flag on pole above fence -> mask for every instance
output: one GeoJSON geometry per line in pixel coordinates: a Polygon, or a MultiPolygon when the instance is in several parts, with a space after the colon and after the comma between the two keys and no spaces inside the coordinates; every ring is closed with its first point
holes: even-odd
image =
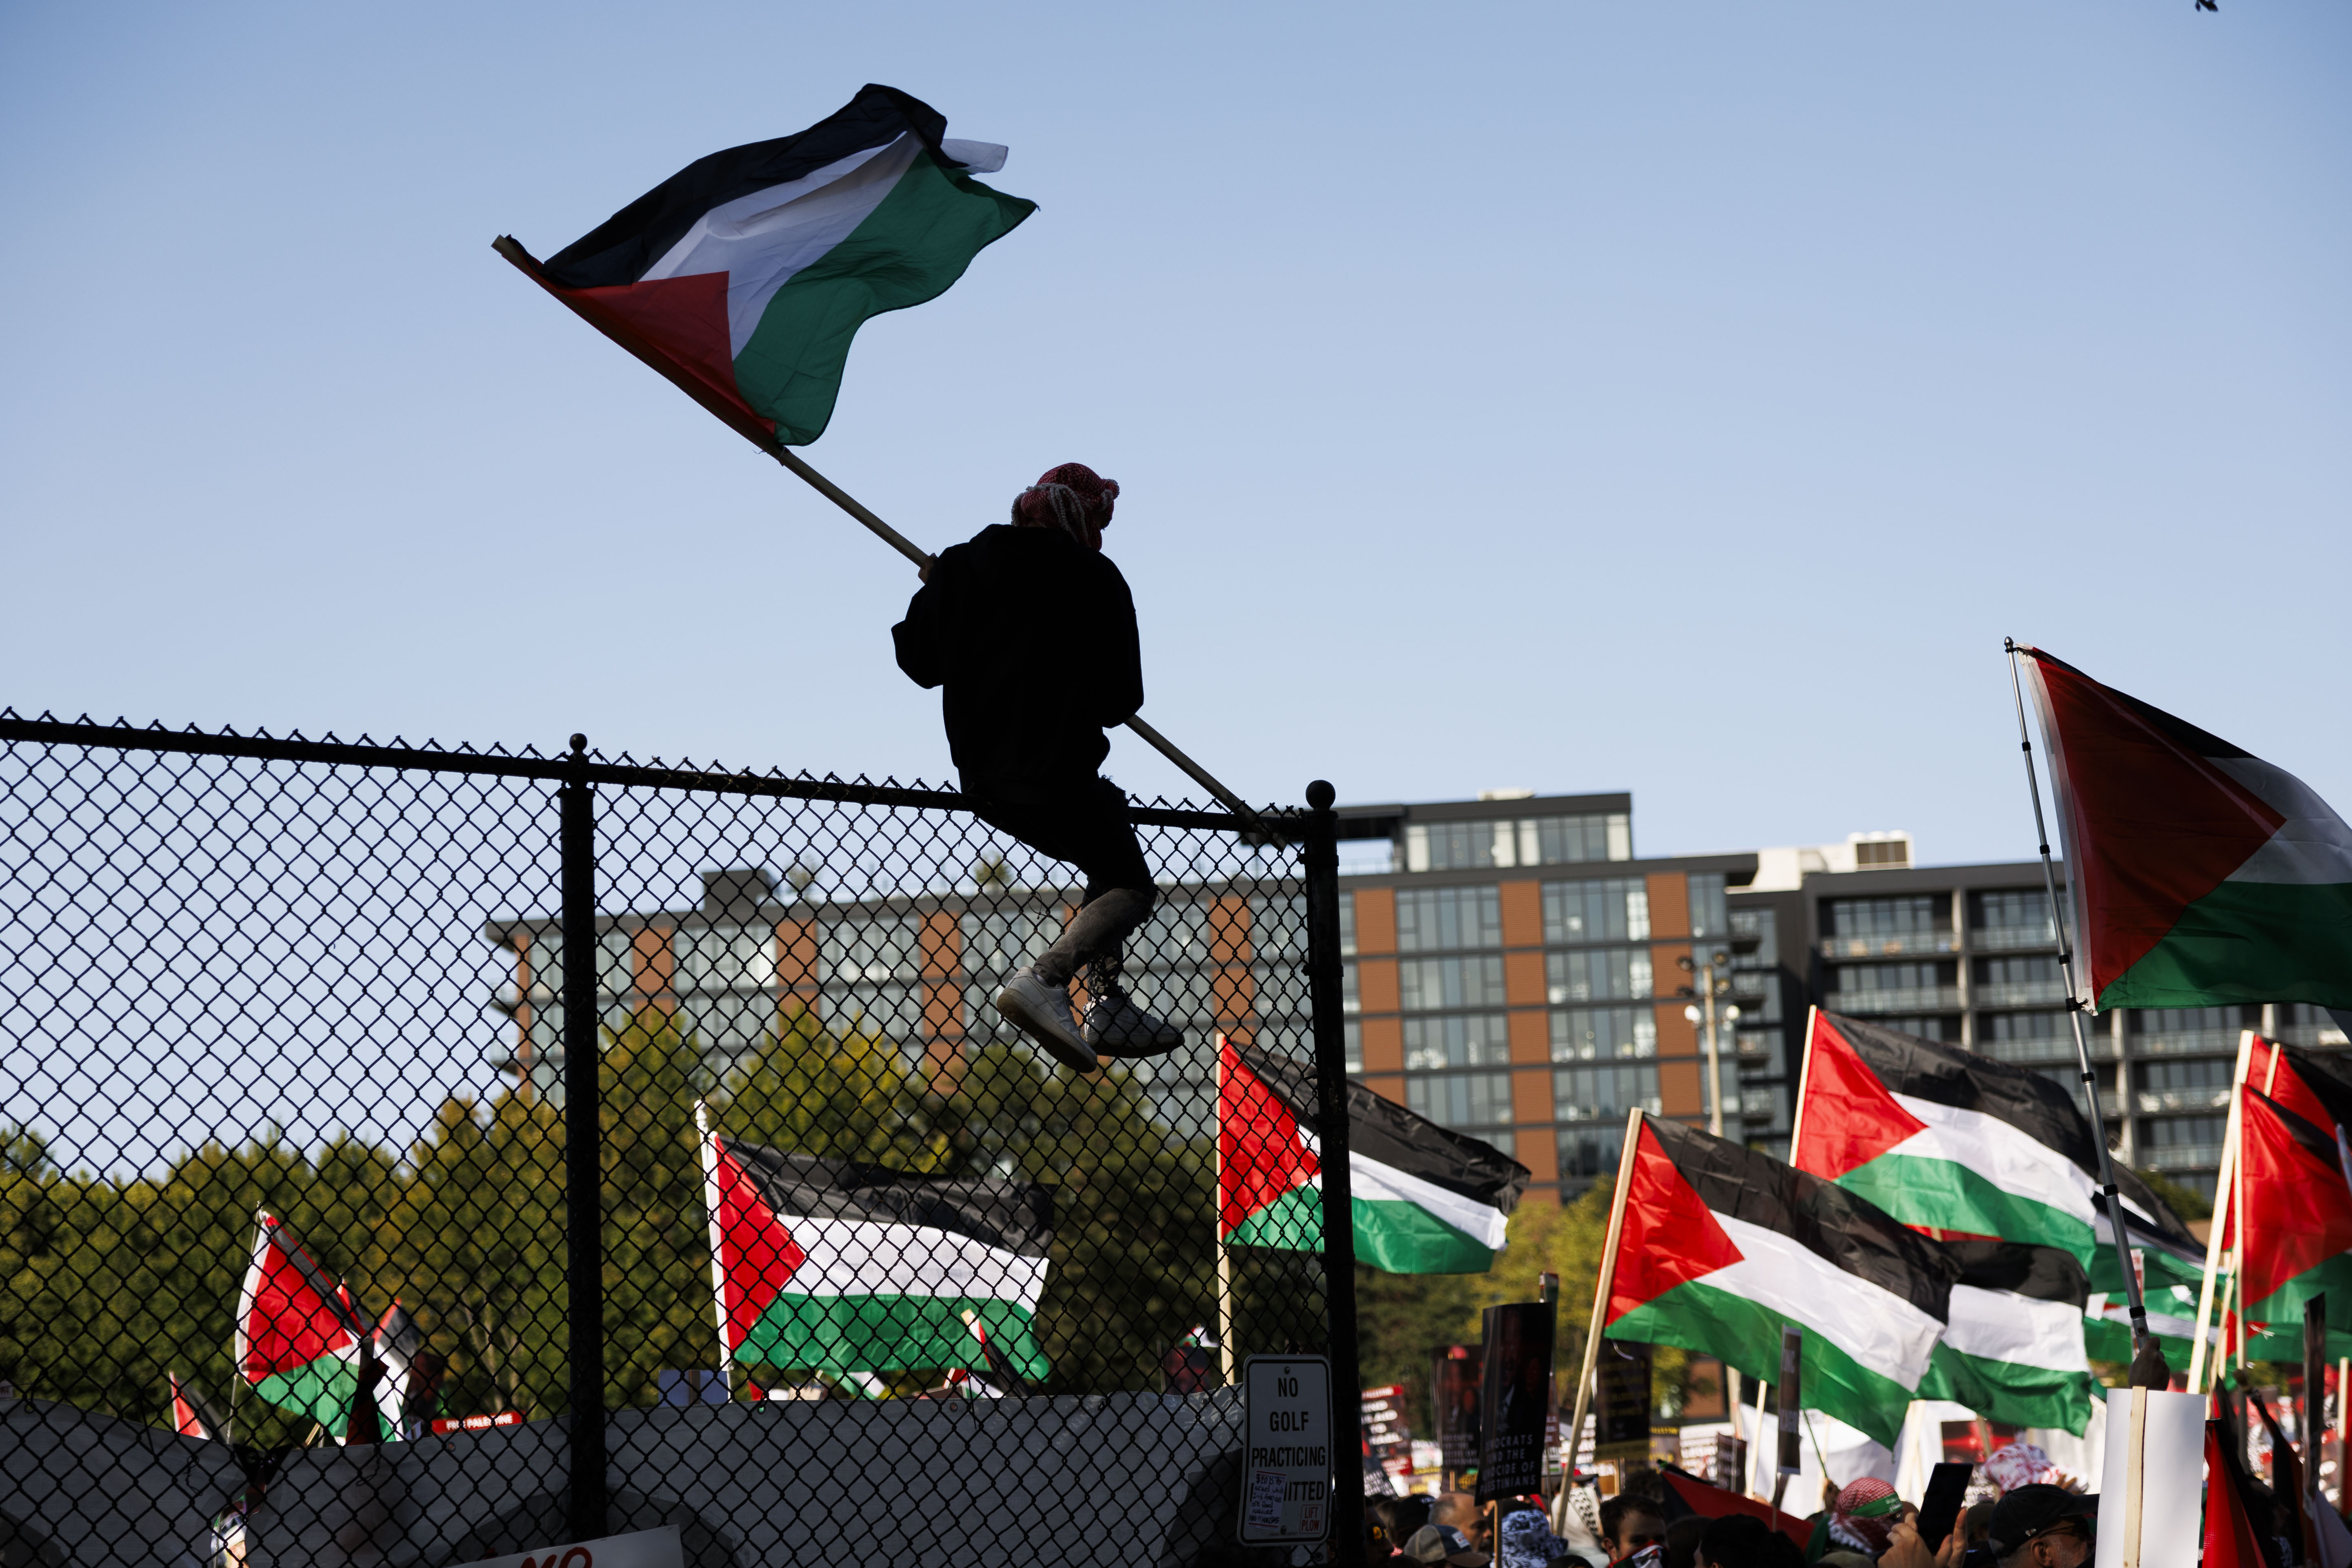
{"type": "MultiPolygon", "coordinates": [[[[1440,1126],[1349,1081],[1348,1129],[1352,1221],[1358,1262],[1397,1274],[1486,1272],[1506,1243],[1507,1218],[1530,1177],[1528,1170],[1484,1142],[1440,1126]]],[[[1317,1087],[1309,1068],[1219,1037],[1219,1240],[1231,1245],[1316,1252],[1322,1247],[1322,1189],[1317,1087]]]]}
{"type": "Polygon", "coordinates": [[[2042,727],[2056,794],[2085,1003],[2102,1009],[2120,1006],[2162,1008],[2278,1001],[2352,1008],[2352,827],[2300,780],[2223,740],[2100,683],[2042,650],[2020,648],[2042,727]]]}
{"type": "Polygon", "coordinates": [[[921,1175],[727,1140],[714,1129],[703,1133],[707,1201],[711,1211],[726,1356],[781,1369],[805,1369],[847,1379],[860,1373],[971,1367],[975,1349],[989,1351],[988,1363],[1030,1382],[1042,1381],[1050,1369],[1033,1326],[1047,1275],[1053,1225],[1051,1195],[1041,1184],[983,1177],[921,1175]]]}
{"type": "Polygon", "coordinates": [[[945,139],[946,119],[924,102],[889,87],[867,85],[840,111],[796,134],[718,152],[690,164],[541,264],[504,240],[499,249],[579,314],[764,449],[814,441],[830,421],[854,335],[871,316],[929,301],[958,280],[978,252],[1027,218],[1035,204],[998,192],[971,177],[1003,167],[1005,147],[945,139]]]}
{"type": "Polygon", "coordinates": [[[1641,1119],[1618,1198],[1622,1218],[1601,1330],[1612,1338],[1675,1345],[1713,1355],[1760,1381],[1778,1381],[1781,1330],[1801,1327],[1803,1407],[1823,1410],[1892,1447],[1944,1333],[1959,1268],[1937,1242],[1904,1226],[1860,1195],[1725,1139],[1645,1113],[1641,1119]]]}

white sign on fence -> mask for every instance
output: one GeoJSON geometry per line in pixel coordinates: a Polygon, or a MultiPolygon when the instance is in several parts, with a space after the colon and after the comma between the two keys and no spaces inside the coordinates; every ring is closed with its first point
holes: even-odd
{"type": "Polygon", "coordinates": [[[681,1540],[675,1526],[572,1543],[552,1545],[520,1553],[464,1565],[463,1568],[684,1568],[681,1540]]]}
{"type": "MultiPolygon", "coordinates": [[[[1332,1468],[1329,1363],[1318,1356],[1249,1357],[1243,1367],[1245,1402],[1239,1539],[1245,1543],[1322,1541],[1328,1533],[1332,1468]]],[[[1343,1458],[1352,1480],[1361,1456],[1352,1451],[1343,1458]]]]}

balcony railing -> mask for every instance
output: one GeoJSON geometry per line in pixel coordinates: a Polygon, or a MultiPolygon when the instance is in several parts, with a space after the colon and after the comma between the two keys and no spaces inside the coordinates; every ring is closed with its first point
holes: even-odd
{"type": "Polygon", "coordinates": [[[1954,986],[1897,987],[1829,994],[1823,1005],[1827,1010],[1850,1015],[1952,1011],[1959,1008],[1958,988],[1954,986]]]}
{"type": "Polygon", "coordinates": [[[2047,923],[2034,925],[1979,927],[1969,930],[1968,940],[1969,948],[1977,952],[1993,952],[2053,948],[2058,944],[2047,923]]]}
{"type": "Polygon", "coordinates": [[[1920,932],[1831,936],[1822,942],[1823,956],[1833,959],[1949,953],[1959,950],[1956,934],[1949,931],[1920,932]]]}
{"type": "Polygon", "coordinates": [[[2062,1005],[2068,999],[2063,980],[2021,982],[1979,983],[1971,988],[1971,1000],[1975,1006],[1999,1007],[2062,1005]]]}
{"type": "Polygon", "coordinates": [[[2142,1153],[2143,1164],[2160,1171],[2207,1170],[2218,1168],[2222,1145],[2218,1142],[2204,1143],[2150,1145],[2142,1153]]]}
{"type": "MultiPolygon", "coordinates": [[[[1990,1040],[1979,1038],[1975,1048],[1980,1053],[2006,1061],[2025,1064],[2074,1061],[2076,1053],[2071,1032],[2050,1036],[1990,1040]]],[[[2094,1062],[2114,1060],[2115,1053],[2112,1038],[2102,1032],[2086,1035],[2085,1045],[2088,1056],[2094,1062]]]]}
{"type": "Polygon", "coordinates": [[[2140,1114],[2224,1109],[2229,1105],[2230,1089],[2226,1086],[2138,1091],[2135,1098],[2140,1114]]]}
{"type": "Polygon", "coordinates": [[[2155,1035],[2134,1034],[2127,1037],[2132,1053],[2137,1056],[2176,1055],[2233,1055],[2239,1047],[2241,1031],[2232,1028],[2173,1030],[2155,1035]]]}

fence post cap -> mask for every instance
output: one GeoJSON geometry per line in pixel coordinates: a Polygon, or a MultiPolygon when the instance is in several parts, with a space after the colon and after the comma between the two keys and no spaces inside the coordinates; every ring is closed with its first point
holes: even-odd
{"type": "Polygon", "coordinates": [[[1328,781],[1318,779],[1307,785],[1306,797],[1311,808],[1318,811],[1330,810],[1336,799],[1336,790],[1328,781]]]}

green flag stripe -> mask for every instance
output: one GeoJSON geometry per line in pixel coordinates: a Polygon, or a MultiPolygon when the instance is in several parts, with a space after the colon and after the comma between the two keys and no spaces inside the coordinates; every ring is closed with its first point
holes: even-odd
{"type": "Polygon", "coordinates": [[[1938,1342],[1916,1397],[1949,1399],[1966,1405],[1989,1419],[2022,1426],[2058,1428],[2079,1436],[2085,1428],[2093,1406],[2095,1382],[2087,1373],[2063,1372],[1975,1356],[1938,1342]]]}
{"type": "Polygon", "coordinates": [[[2274,1333],[2291,1326],[2299,1337],[2305,1302],[2324,1294],[2326,1299],[2326,1321],[2331,1329],[2352,1330],[2352,1252],[2333,1256],[2303,1274],[2292,1278],[2265,1299],[2248,1307],[2243,1315],[2248,1321],[2271,1324],[2274,1333]]]}
{"type": "Polygon", "coordinates": [[[779,439],[795,445],[815,440],[831,417],[851,343],[862,324],[875,315],[927,302],[954,284],[981,249],[1010,231],[1034,210],[1034,204],[994,190],[947,167],[929,151],[919,156],[878,205],[848,237],[792,278],[774,295],[734,362],[737,385],[751,406],[777,423],[779,439]]]}
{"type": "MultiPolygon", "coordinates": [[[[1356,1261],[1388,1272],[1443,1274],[1483,1273],[1491,1268],[1495,1254],[1479,1241],[1412,1203],[1354,1198],[1350,1203],[1356,1261]]],[[[1322,1246],[1321,1188],[1312,1184],[1294,1188],[1243,1220],[1226,1237],[1228,1244],[1287,1250],[1318,1251],[1322,1246]]]]}
{"type": "Polygon", "coordinates": [[[2238,1003],[2303,1002],[2335,1007],[2352,1007],[2352,884],[2267,882],[2229,879],[2186,907],[2169,931],[2101,993],[2099,1007],[2189,1007],[2238,1003]]]}
{"type": "Polygon", "coordinates": [[[807,1369],[834,1374],[984,1366],[983,1352],[961,1314],[972,1310],[988,1331],[990,1342],[1025,1378],[1038,1382],[1049,1375],[1049,1364],[1034,1336],[1032,1315],[1013,1302],[989,1297],[832,1296],[782,1294],[768,1306],[736,1353],[742,1359],[784,1369],[807,1369]]]}
{"type": "Polygon", "coordinates": [[[1931,1227],[2064,1249],[2087,1265],[2096,1249],[2093,1226],[2063,1210],[2006,1192],[1978,1173],[1956,1162],[1920,1158],[1890,1152],[1838,1177],[1838,1184],[1863,1196],[1906,1226],[1931,1227]]]}
{"type": "Polygon", "coordinates": [[[311,1418],[339,1435],[349,1417],[357,1384],[357,1372],[353,1362],[331,1353],[287,1372],[269,1374],[254,1384],[256,1394],[268,1402],[288,1411],[311,1418]]]}
{"type": "MultiPolygon", "coordinates": [[[[1768,1382],[1778,1379],[1781,1329],[1805,1326],[1758,1302],[1696,1280],[1675,1288],[1618,1318],[1608,1331],[1612,1338],[1677,1346],[1717,1356],[1752,1377],[1768,1382]]],[[[1810,1329],[1803,1339],[1802,1398],[1803,1407],[1821,1410],[1854,1426],[1890,1448],[1897,1441],[1912,1394],[1900,1384],[1859,1363],[1841,1347],[1810,1329]]]]}

